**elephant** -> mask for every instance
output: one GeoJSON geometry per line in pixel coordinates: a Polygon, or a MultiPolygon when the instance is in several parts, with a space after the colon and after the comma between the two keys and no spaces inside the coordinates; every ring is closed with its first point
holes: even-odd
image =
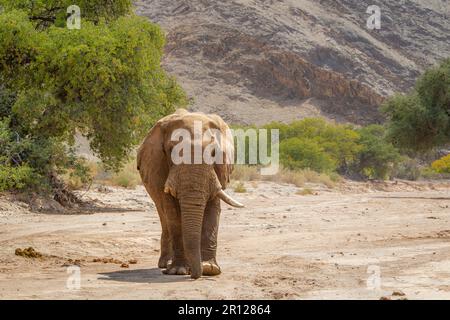
{"type": "MultiPolygon", "coordinates": [[[[179,109],[174,113],[159,120],[152,128],[138,150],[137,159],[137,167],[146,190],[154,202],[160,219],[162,229],[160,257],[158,263],[158,267],[164,269],[163,273],[170,275],[189,275],[194,279],[199,279],[202,275],[211,276],[221,274],[221,269],[216,261],[217,240],[220,214],[221,210],[220,199],[234,207],[244,206],[223,191],[229,182],[233,167],[230,153],[220,149],[223,154],[223,162],[211,163],[203,160],[193,163],[179,163],[174,161],[172,153],[178,141],[172,141],[175,130],[182,129],[193,137],[195,123],[201,123],[202,133],[213,129],[224,137],[225,145],[234,153],[233,139],[228,135],[229,127],[220,116],[201,113],[189,112],[183,109],[179,109]]],[[[205,149],[205,141],[201,138],[202,150],[205,149]]],[[[195,139],[191,144],[196,144],[195,139]]]]}

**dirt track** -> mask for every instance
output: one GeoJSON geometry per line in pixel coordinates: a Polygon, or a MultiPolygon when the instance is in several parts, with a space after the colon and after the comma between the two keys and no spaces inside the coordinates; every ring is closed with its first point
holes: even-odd
{"type": "Polygon", "coordinates": [[[179,298],[210,299],[274,299],[361,298],[378,299],[383,296],[391,296],[394,291],[403,291],[408,299],[438,298],[450,300],[450,189],[445,187],[424,191],[416,190],[388,192],[376,191],[369,192],[320,190],[318,195],[299,196],[295,187],[270,183],[247,183],[248,193],[235,195],[247,205],[245,209],[232,209],[224,204],[221,221],[218,259],[223,271],[223,275],[193,281],[184,276],[165,276],[156,267],[158,256],[160,227],[157,215],[142,187],[134,191],[115,189],[110,193],[89,192],[86,197],[101,200],[108,208],[94,214],[72,215],[41,214],[31,213],[21,206],[0,200],[0,299],[62,299],[175,299],[179,298]],[[62,266],[69,259],[81,259],[81,290],[66,289],[67,268],[62,266]],[[15,248],[31,247],[48,256],[34,259],[15,256],[15,248]],[[129,268],[121,268],[120,264],[93,262],[93,258],[113,258],[125,261],[137,258],[137,264],[130,264],[129,268]],[[376,288],[378,271],[380,275],[381,289],[376,288]]]}

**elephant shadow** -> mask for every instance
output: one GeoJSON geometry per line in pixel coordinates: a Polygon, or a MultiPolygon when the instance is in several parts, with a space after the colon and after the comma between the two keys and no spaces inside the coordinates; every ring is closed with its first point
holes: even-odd
{"type": "Polygon", "coordinates": [[[115,281],[123,282],[144,283],[169,283],[178,282],[193,281],[189,276],[182,276],[166,275],[162,273],[161,269],[157,268],[151,268],[147,269],[143,269],[125,270],[110,272],[102,273],[98,273],[102,276],[98,280],[115,281]]]}

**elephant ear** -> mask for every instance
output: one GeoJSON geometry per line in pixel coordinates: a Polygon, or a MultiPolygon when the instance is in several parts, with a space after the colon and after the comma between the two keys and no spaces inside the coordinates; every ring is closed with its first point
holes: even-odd
{"type": "Polygon", "coordinates": [[[222,141],[221,141],[223,152],[223,164],[215,164],[214,167],[216,173],[223,188],[224,190],[230,181],[230,177],[233,170],[234,154],[234,142],[233,137],[230,130],[228,126],[225,122],[220,116],[216,115],[209,115],[209,117],[213,122],[216,127],[220,130],[222,137],[222,141]]]}
{"type": "Polygon", "coordinates": [[[176,112],[161,119],[152,127],[138,151],[137,158],[137,168],[140,173],[142,180],[146,186],[156,186],[158,190],[163,190],[168,176],[171,163],[165,152],[164,146],[165,138],[166,138],[164,133],[168,130],[168,125],[175,120],[182,118],[185,114],[189,113],[184,109],[178,109],[176,112]]]}
{"type": "Polygon", "coordinates": [[[148,134],[138,151],[137,158],[137,168],[145,185],[150,185],[150,181],[152,181],[151,185],[156,185],[158,189],[162,190],[169,172],[169,164],[164,149],[164,139],[163,128],[165,121],[165,117],[155,124],[148,134]]]}

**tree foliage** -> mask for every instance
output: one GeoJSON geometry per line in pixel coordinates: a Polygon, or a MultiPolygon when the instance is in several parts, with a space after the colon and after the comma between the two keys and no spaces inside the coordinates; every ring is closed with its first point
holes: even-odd
{"type": "Polygon", "coordinates": [[[265,129],[278,129],[280,134],[280,162],[282,166],[291,169],[308,169],[323,173],[335,173],[361,178],[385,179],[391,177],[394,173],[402,159],[399,151],[393,144],[386,140],[386,131],[384,127],[379,125],[372,125],[360,128],[355,128],[349,125],[338,124],[318,118],[307,118],[287,124],[274,122],[264,126],[265,129]]]}
{"type": "Polygon", "coordinates": [[[398,147],[416,152],[428,150],[436,146],[440,146],[450,142],[450,59],[446,59],[443,63],[436,67],[432,68],[425,72],[423,76],[419,78],[413,91],[407,95],[397,95],[387,101],[382,109],[389,119],[387,137],[391,141],[398,147]]]}
{"type": "Polygon", "coordinates": [[[313,140],[309,139],[295,137],[284,140],[280,143],[280,159],[282,164],[289,169],[310,169],[319,172],[333,172],[336,168],[336,163],[320,144],[313,140]]]}
{"type": "Polygon", "coordinates": [[[354,164],[354,171],[368,178],[383,179],[388,178],[401,158],[399,151],[389,142],[385,141],[385,127],[378,125],[369,125],[369,126],[359,129],[360,138],[359,143],[362,147],[357,155],[357,160],[354,164]]]}
{"type": "MultiPolygon", "coordinates": [[[[321,167],[320,171],[331,171],[337,169],[343,173],[347,171],[350,164],[354,162],[357,154],[361,147],[358,143],[359,135],[351,126],[331,123],[319,118],[306,118],[306,119],[295,121],[289,124],[272,123],[264,127],[268,129],[280,129],[280,139],[282,143],[280,147],[281,154],[288,151],[292,153],[292,144],[307,146],[310,151],[320,153],[323,155],[315,154],[321,159],[315,166],[321,167]],[[297,141],[283,142],[292,138],[300,138],[303,142],[297,141]],[[318,148],[313,147],[315,144],[318,148]]],[[[288,158],[281,156],[282,162],[288,158]]],[[[301,165],[303,169],[309,167],[301,165]]],[[[295,166],[299,167],[300,163],[298,163],[295,166]]],[[[292,167],[292,164],[287,165],[292,167]]]]}
{"type": "Polygon", "coordinates": [[[0,150],[0,155],[9,159],[9,166],[28,165],[44,179],[51,173],[78,165],[73,157],[74,134],[78,132],[89,138],[93,150],[103,161],[108,168],[116,169],[121,166],[129,153],[140,141],[155,121],[174,110],[176,105],[186,104],[185,95],[174,79],[166,75],[160,64],[165,40],[161,28],[145,19],[131,14],[131,1],[5,1],[0,1],[5,10],[0,16],[0,119],[17,138],[10,143],[26,142],[30,146],[21,150],[21,161],[15,162],[0,150]],[[65,17],[66,6],[75,3],[81,7],[83,19],[81,29],[69,29],[57,24],[60,15],[65,17]],[[37,19],[37,17],[51,17],[47,19],[37,19]]]}
{"type": "Polygon", "coordinates": [[[132,0],[116,0],[112,1],[108,0],[0,0],[0,6],[9,11],[16,9],[24,12],[38,29],[47,28],[54,25],[64,28],[68,14],[67,11],[71,5],[75,5],[79,6],[82,14],[83,20],[97,23],[102,20],[111,21],[123,16],[130,14],[132,11],[132,0]]]}

